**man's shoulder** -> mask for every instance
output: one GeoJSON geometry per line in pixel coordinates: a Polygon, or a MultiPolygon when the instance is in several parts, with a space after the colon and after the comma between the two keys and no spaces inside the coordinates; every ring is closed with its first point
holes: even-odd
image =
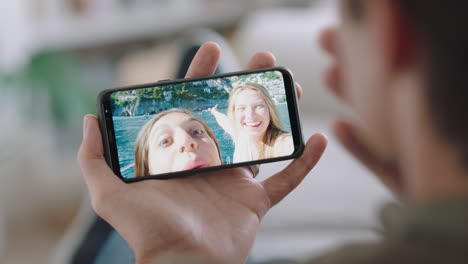
{"type": "Polygon", "coordinates": [[[452,247],[436,247],[428,243],[420,243],[397,241],[385,241],[378,243],[364,243],[348,245],[332,251],[314,259],[304,262],[304,264],[385,264],[387,263],[412,264],[453,263],[468,263],[467,254],[462,250],[458,250],[452,247]]]}

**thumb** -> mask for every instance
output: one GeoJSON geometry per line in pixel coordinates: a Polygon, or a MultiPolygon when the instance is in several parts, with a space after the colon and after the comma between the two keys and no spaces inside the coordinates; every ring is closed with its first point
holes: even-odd
{"type": "Polygon", "coordinates": [[[92,115],[85,115],[83,122],[83,140],[79,150],[77,159],[90,193],[92,202],[97,197],[101,197],[101,193],[107,193],[107,190],[111,192],[124,183],[114,174],[105,161],[103,149],[102,139],[97,118],[92,115]]]}
{"type": "Polygon", "coordinates": [[[307,142],[303,155],[290,163],[285,169],[263,181],[263,185],[270,201],[272,207],[285,197],[300,184],[305,177],[313,168],[320,159],[327,145],[327,139],[325,135],[321,134],[315,134],[307,142]]]}

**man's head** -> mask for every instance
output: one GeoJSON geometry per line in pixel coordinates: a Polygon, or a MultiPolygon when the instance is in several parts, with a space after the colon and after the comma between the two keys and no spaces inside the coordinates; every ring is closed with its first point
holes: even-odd
{"type": "MultiPolygon", "coordinates": [[[[434,136],[455,150],[460,164],[468,160],[468,120],[465,116],[464,101],[468,96],[468,74],[464,73],[465,65],[468,61],[468,20],[463,18],[468,11],[468,1],[417,0],[341,0],[341,13],[342,23],[336,34],[335,45],[328,48],[337,56],[338,64],[332,75],[340,75],[338,83],[331,83],[333,88],[357,113],[362,118],[364,139],[373,153],[386,160],[396,160],[401,158],[402,135],[407,136],[406,125],[425,118],[434,136]],[[406,123],[400,119],[407,119],[406,123]]],[[[414,129],[414,133],[421,131],[414,129]]]]}

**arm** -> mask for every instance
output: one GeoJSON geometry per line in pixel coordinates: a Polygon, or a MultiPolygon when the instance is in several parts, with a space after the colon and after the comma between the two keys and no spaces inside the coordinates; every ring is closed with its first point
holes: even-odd
{"type": "MultiPolygon", "coordinates": [[[[262,181],[253,180],[251,171],[245,167],[200,174],[195,176],[162,181],[154,180],[126,184],[119,179],[106,164],[103,154],[102,140],[97,118],[88,114],[84,120],[84,135],[78,156],[78,161],[90,194],[92,205],[97,214],[107,221],[122,235],[134,252],[137,264],[155,263],[164,258],[173,255],[194,256],[198,259],[203,259],[205,263],[243,263],[249,254],[262,219],[268,210],[280,201],[298,185],[319,160],[326,146],[326,139],[321,133],[311,137],[302,156],[292,162],[285,169],[262,181]]],[[[210,42],[201,47],[189,69],[188,77],[208,75],[214,72],[219,55],[219,48],[210,42]],[[214,58],[208,63],[206,58],[214,58]]],[[[263,53],[260,66],[266,67],[265,61],[272,61],[268,66],[275,65],[271,54],[263,53]]],[[[254,60],[248,68],[253,69],[259,66],[254,60]]]]}
{"type": "Polygon", "coordinates": [[[232,136],[232,126],[230,121],[228,117],[224,114],[218,111],[217,107],[219,106],[217,105],[214,106],[214,107],[210,109],[211,114],[214,116],[218,124],[219,125],[229,134],[232,136]]]}

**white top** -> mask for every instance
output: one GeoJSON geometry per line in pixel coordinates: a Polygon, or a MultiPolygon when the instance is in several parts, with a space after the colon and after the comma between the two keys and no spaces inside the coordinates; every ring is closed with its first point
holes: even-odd
{"type": "MultiPolygon", "coordinates": [[[[215,118],[217,122],[227,133],[231,135],[235,145],[233,159],[233,163],[247,162],[248,161],[257,160],[260,155],[258,148],[258,143],[256,140],[244,133],[233,133],[233,127],[231,122],[227,116],[216,109],[216,105],[211,111],[215,118]]],[[[278,157],[282,156],[291,155],[294,150],[293,138],[291,134],[287,134],[279,136],[275,142],[275,146],[274,157],[278,157]]]]}

